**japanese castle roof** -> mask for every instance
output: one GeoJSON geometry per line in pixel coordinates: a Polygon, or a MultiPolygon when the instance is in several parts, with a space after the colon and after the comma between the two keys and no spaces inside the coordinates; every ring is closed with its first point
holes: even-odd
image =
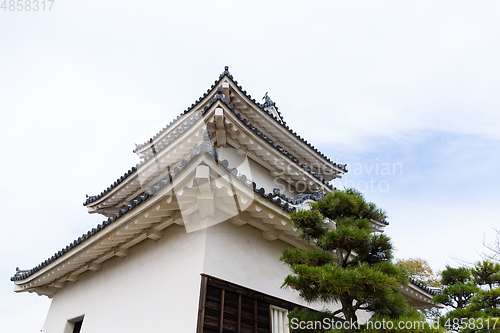
{"type": "Polygon", "coordinates": [[[306,173],[325,185],[323,190],[328,191],[334,188],[328,182],[335,178],[339,178],[347,171],[346,164],[338,164],[333,162],[310,143],[295,132],[287,125],[274,102],[261,104],[251,97],[233,78],[226,66],[224,71],[209,89],[188,108],[146,142],[137,145],[133,151],[139,155],[142,159],[137,165],[131,168],[100,193],[96,195],[88,196],[83,204],[86,206],[109,196],[110,192],[116,192],[115,188],[138,172],[136,170],[162,150],[167,148],[192,127],[204,119],[207,111],[217,102],[223,103],[236,117],[239,122],[259,137],[265,146],[280,153],[284,159],[291,161],[306,173]]]}

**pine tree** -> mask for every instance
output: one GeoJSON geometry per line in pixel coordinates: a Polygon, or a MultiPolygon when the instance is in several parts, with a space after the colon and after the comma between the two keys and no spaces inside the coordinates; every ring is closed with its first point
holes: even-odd
{"type": "Polygon", "coordinates": [[[483,261],[478,263],[471,271],[475,283],[481,286],[487,286],[492,289],[500,284],[500,263],[495,263],[488,261],[483,261]]]}
{"type": "Polygon", "coordinates": [[[341,308],[329,315],[350,322],[357,322],[356,310],[367,310],[383,316],[397,317],[407,309],[407,303],[399,291],[402,285],[407,283],[404,272],[392,263],[393,248],[388,236],[374,231],[374,223],[385,223],[386,214],[373,203],[366,202],[361,193],[353,189],[347,189],[343,191],[335,191],[329,194],[322,200],[313,203],[308,211],[300,210],[291,214],[291,221],[300,233],[300,237],[313,246],[310,250],[286,249],[280,259],[291,267],[293,274],[286,277],[283,286],[297,290],[302,298],[308,302],[321,301],[330,303],[338,302],[341,308]]]}
{"type": "Polygon", "coordinates": [[[500,264],[487,261],[483,261],[476,264],[476,265],[471,271],[474,281],[480,288],[472,298],[470,304],[467,309],[470,316],[485,316],[496,317],[500,316],[500,264]]]}
{"type": "Polygon", "coordinates": [[[447,266],[442,273],[441,283],[443,287],[441,293],[437,294],[433,299],[433,302],[442,304],[450,307],[456,310],[464,310],[470,303],[471,298],[474,296],[478,289],[478,288],[473,281],[470,268],[464,267],[454,268],[447,266]]]}
{"type": "Polygon", "coordinates": [[[443,287],[442,292],[434,297],[433,301],[453,308],[453,310],[449,311],[441,322],[448,329],[459,330],[464,333],[473,332],[491,332],[490,327],[486,327],[487,323],[496,324],[497,320],[496,317],[500,317],[500,264],[487,261],[477,263],[473,268],[464,267],[454,268],[448,267],[443,271],[441,280],[443,287]],[[471,323],[475,325],[471,327],[471,323]]]}

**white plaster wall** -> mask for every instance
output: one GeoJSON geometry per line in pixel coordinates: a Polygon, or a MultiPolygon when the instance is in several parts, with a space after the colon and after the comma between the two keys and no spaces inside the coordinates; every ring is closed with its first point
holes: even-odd
{"type": "Polygon", "coordinates": [[[185,228],[174,225],[166,229],[166,235],[157,241],[148,240],[133,248],[130,254],[124,258],[115,258],[103,263],[102,269],[97,272],[87,272],[81,275],[79,281],[69,284],[54,296],[42,333],[63,333],[68,319],[85,315],[81,333],[167,332],[192,333],[196,331],[200,285],[200,274],[203,266],[205,250],[206,230],[186,234],[185,228]]]}
{"type": "Polygon", "coordinates": [[[235,226],[228,222],[224,222],[207,229],[206,252],[203,273],[270,295],[319,310],[325,309],[323,304],[307,304],[298,298],[298,293],[293,290],[280,288],[286,276],[291,273],[287,265],[278,260],[285,249],[291,246],[279,240],[269,241],[261,237],[261,231],[247,224],[240,227],[235,226]]]}
{"type": "Polygon", "coordinates": [[[237,168],[240,174],[245,174],[251,181],[255,181],[258,187],[264,187],[267,192],[272,192],[273,188],[278,188],[289,197],[291,197],[298,193],[294,187],[278,177],[274,177],[270,175],[270,171],[250,158],[245,159],[246,156],[242,156],[238,155],[233,147],[229,147],[227,148],[218,148],[218,152],[220,160],[226,159],[229,163],[229,167],[233,168],[237,168]]]}
{"type": "MultiPolygon", "coordinates": [[[[268,170],[253,160],[249,159],[253,178],[256,183],[258,187],[264,187],[267,192],[271,192],[275,188],[279,188],[281,192],[286,194],[287,196],[291,197],[298,193],[294,187],[280,178],[271,176],[269,170],[268,170]]],[[[280,173],[283,171],[279,171],[280,173]]]]}

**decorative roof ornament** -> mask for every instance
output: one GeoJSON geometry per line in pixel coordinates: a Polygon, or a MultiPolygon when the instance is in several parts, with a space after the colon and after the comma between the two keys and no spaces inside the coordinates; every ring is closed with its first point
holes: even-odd
{"type": "Polygon", "coordinates": [[[268,93],[267,91],[262,99],[264,100],[264,104],[263,105],[266,111],[267,111],[266,108],[270,107],[275,106],[275,101],[274,103],[268,95],[268,93]]]}
{"type": "Polygon", "coordinates": [[[212,153],[213,155],[214,151],[214,143],[211,141],[210,136],[210,131],[205,129],[204,131],[203,129],[202,139],[198,143],[196,147],[193,149],[197,152],[212,153]]]}
{"type": "MultiPolygon", "coordinates": [[[[229,78],[233,79],[233,77],[230,73],[229,71],[229,67],[227,66],[224,67],[224,72],[221,73],[219,77],[219,80],[223,78],[226,74],[229,78]]],[[[217,82],[216,83],[217,85],[217,82]]]]}
{"type": "Polygon", "coordinates": [[[325,194],[321,191],[316,191],[316,192],[304,194],[305,193],[300,193],[289,199],[294,204],[298,204],[303,202],[306,200],[312,200],[316,201],[321,200],[324,198],[325,194]]]}
{"type": "Polygon", "coordinates": [[[265,112],[266,112],[276,119],[279,122],[283,125],[284,125],[284,123],[283,119],[277,109],[276,104],[269,96],[267,91],[263,98],[264,102],[261,106],[265,112]]]}
{"type": "Polygon", "coordinates": [[[30,270],[23,270],[18,267],[16,267],[16,272],[14,276],[17,277],[22,275],[28,272],[30,270]]]}

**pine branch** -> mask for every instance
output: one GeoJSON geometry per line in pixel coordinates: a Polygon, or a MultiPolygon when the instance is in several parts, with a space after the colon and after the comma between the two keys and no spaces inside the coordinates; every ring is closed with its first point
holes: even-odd
{"type": "Polygon", "coordinates": [[[344,268],[347,267],[349,262],[348,261],[349,257],[351,253],[351,250],[349,250],[346,255],[345,258],[343,258],[344,265],[343,266],[344,268]]]}

